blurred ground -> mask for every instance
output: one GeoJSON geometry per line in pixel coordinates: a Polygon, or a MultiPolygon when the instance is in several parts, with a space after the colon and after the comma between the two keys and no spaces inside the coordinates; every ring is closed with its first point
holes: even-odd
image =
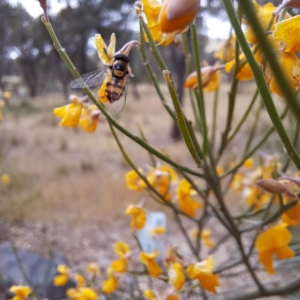
{"type": "MultiPolygon", "coordinates": [[[[127,189],[124,176],[130,169],[124,160],[105,122],[100,124],[96,133],[88,134],[80,128],[74,129],[58,127],[59,120],[51,113],[54,107],[66,104],[60,93],[41,96],[34,100],[13,98],[5,112],[5,119],[0,125],[0,171],[10,174],[12,182],[8,187],[0,186],[0,242],[14,240],[17,247],[34,251],[46,256],[52,251],[65,255],[74,266],[81,262],[98,261],[107,266],[112,256],[112,245],[116,240],[133,241],[129,227],[129,220],[123,213],[129,203],[138,203],[142,195],[127,189]]],[[[153,87],[149,85],[141,85],[137,87],[141,97],[140,101],[134,98],[130,86],[125,109],[121,114],[115,116],[124,127],[135,134],[139,135],[137,124],[140,124],[149,143],[154,147],[190,168],[197,169],[183,142],[174,143],[170,138],[171,120],[161,105],[153,87]]],[[[255,108],[241,131],[230,144],[220,164],[226,168],[233,157],[241,157],[241,151],[248,137],[254,116],[255,108]]],[[[147,170],[147,166],[150,162],[148,153],[120,134],[119,135],[125,149],[137,165],[147,170]]],[[[241,84],[236,105],[233,125],[238,123],[252,96],[255,87],[250,84],[241,84]]],[[[225,127],[226,121],[228,92],[230,88],[227,84],[223,84],[220,91],[217,121],[217,141],[219,142],[221,134],[225,127]]],[[[178,230],[169,214],[168,241],[180,245],[185,245],[183,237],[177,234],[178,230]]],[[[238,194],[228,194],[228,205],[236,213],[245,206],[238,194]]],[[[211,129],[213,93],[205,95],[206,115],[209,128],[211,129]]],[[[263,109],[255,140],[262,136],[270,123],[263,109]]],[[[263,147],[271,154],[279,150],[283,153],[275,136],[263,147]]],[[[207,226],[213,230],[215,242],[225,233],[219,225],[210,222],[207,226]]],[[[231,247],[219,252],[217,261],[222,262],[233,251],[231,247]]],[[[188,117],[194,119],[187,94],[184,109],[188,117]]],[[[152,210],[164,210],[155,203],[148,200],[146,207],[152,210]]],[[[278,102],[279,111],[283,105],[278,102]]],[[[162,88],[167,96],[167,91],[162,88]]]]}

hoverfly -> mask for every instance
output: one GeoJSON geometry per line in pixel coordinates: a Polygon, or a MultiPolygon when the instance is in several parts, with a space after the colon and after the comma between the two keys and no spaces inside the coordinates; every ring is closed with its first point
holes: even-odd
{"type": "Polygon", "coordinates": [[[78,89],[85,87],[93,87],[99,85],[101,85],[99,92],[99,99],[101,103],[109,102],[113,104],[116,112],[120,113],[123,109],[125,105],[126,101],[126,91],[125,87],[127,82],[130,71],[129,63],[130,63],[128,56],[119,52],[114,55],[112,61],[112,65],[107,65],[103,68],[99,70],[88,73],[75,80],[70,83],[71,88],[78,89]]]}

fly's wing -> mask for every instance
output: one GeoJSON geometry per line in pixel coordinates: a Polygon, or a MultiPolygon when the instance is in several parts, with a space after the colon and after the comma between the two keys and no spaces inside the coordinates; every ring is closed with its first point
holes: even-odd
{"type": "Polygon", "coordinates": [[[124,85],[123,90],[123,94],[117,99],[119,100],[114,101],[112,104],[114,108],[114,110],[118,113],[119,113],[124,109],[126,102],[126,96],[127,98],[126,89],[124,85]]]}
{"type": "Polygon", "coordinates": [[[86,87],[91,87],[99,85],[102,83],[106,76],[106,73],[108,66],[104,68],[103,69],[91,72],[81,76],[80,78],[74,80],[70,83],[70,87],[74,89],[80,89],[86,87]]]}
{"type": "Polygon", "coordinates": [[[108,95],[108,98],[110,98],[110,102],[111,102],[116,112],[119,113],[123,110],[126,102],[126,87],[125,87],[127,80],[127,76],[123,77],[125,78],[120,79],[114,78],[114,86],[110,87],[109,92],[110,90],[110,95],[108,95]],[[118,88],[117,90],[116,92],[116,88],[118,88]]]}

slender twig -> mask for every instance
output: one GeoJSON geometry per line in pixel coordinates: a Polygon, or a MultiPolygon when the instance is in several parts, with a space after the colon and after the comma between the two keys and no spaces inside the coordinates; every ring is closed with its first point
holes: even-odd
{"type": "Polygon", "coordinates": [[[258,91],[257,88],[252,98],[248,107],[241,119],[238,123],[236,127],[233,131],[231,135],[228,138],[227,144],[228,143],[235,137],[235,136],[238,132],[241,127],[245,122],[249,114],[252,109],[253,105],[254,105],[258,95],[258,91]]]}
{"type": "Polygon", "coordinates": [[[196,70],[197,74],[198,89],[197,98],[198,107],[200,116],[200,120],[202,129],[203,145],[202,149],[204,156],[205,157],[207,153],[208,142],[207,129],[206,119],[205,108],[203,91],[201,73],[200,63],[201,59],[200,58],[200,54],[198,44],[198,39],[196,25],[196,21],[191,25],[192,43],[193,53],[194,57],[196,70]]]}
{"type": "Polygon", "coordinates": [[[170,95],[176,112],[176,120],[186,145],[190,153],[199,167],[203,166],[202,165],[201,159],[203,159],[203,154],[200,152],[196,150],[196,147],[193,140],[192,139],[187,125],[186,120],[182,111],[179,100],[176,93],[175,88],[171,79],[171,74],[169,71],[165,70],[163,72],[164,79],[165,78],[170,95]]]}

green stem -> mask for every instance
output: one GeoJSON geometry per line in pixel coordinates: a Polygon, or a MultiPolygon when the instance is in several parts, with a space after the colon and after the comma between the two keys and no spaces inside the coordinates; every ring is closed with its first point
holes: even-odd
{"type": "Polygon", "coordinates": [[[145,23],[142,16],[139,16],[139,20],[142,27],[147,36],[149,43],[151,46],[151,50],[154,57],[161,71],[166,70],[167,70],[167,67],[159,51],[158,50],[154,40],[149,30],[147,25],[145,23]]]}
{"type": "MultiPolygon", "coordinates": [[[[143,132],[141,125],[138,122],[137,126],[140,133],[141,138],[147,143],[148,143],[148,142],[143,132]]],[[[150,152],[148,152],[150,157],[151,162],[153,167],[156,167],[156,162],[154,157],[152,153],[150,152]]]]}
{"type": "Polygon", "coordinates": [[[151,79],[152,83],[153,83],[157,93],[158,94],[161,101],[167,111],[172,118],[174,121],[176,117],[170,106],[168,104],[160,88],[158,83],[157,78],[152,69],[147,58],[146,52],[145,49],[145,43],[143,27],[142,23],[140,21],[140,52],[145,66],[149,76],[151,79]]]}
{"type": "MultiPolygon", "coordinates": [[[[183,48],[185,56],[186,68],[186,76],[190,75],[192,71],[191,58],[189,51],[188,43],[187,34],[185,31],[183,34],[182,32],[182,40],[183,48]]],[[[201,131],[201,127],[200,122],[194,101],[192,94],[192,90],[190,88],[189,90],[189,95],[195,120],[196,123],[200,131],[201,131]]]]}
{"type": "Polygon", "coordinates": [[[215,143],[216,129],[217,112],[218,104],[219,89],[219,87],[215,92],[214,96],[213,107],[212,125],[212,130],[211,145],[212,153],[214,148],[215,143]]]}
{"type": "MultiPolygon", "coordinates": [[[[300,169],[300,159],[287,134],[278,114],[265,79],[261,68],[257,63],[250,49],[243,32],[239,23],[231,0],[222,0],[232,25],[235,31],[237,38],[252,71],[265,106],[271,120],[284,146],[297,168],[300,169]]],[[[281,81],[287,82],[286,80],[280,67],[274,56],[272,51],[265,51],[269,48],[267,40],[263,35],[263,39],[259,34],[258,37],[260,44],[270,64],[272,63],[272,69],[276,79],[280,83],[280,87],[286,97],[290,97],[294,100],[295,95],[291,92],[287,83],[287,88],[281,84],[281,81]],[[269,56],[274,57],[274,60],[269,58],[269,56]],[[278,65],[278,69],[273,67],[278,65]],[[276,75],[280,74],[280,76],[276,75]]],[[[248,0],[242,0],[240,4],[249,18],[253,19],[253,14],[255,17],[252,6],[248,0]]],[[[300,115],[300,110],[293,100],[288,100],[294,113],[298,113],[297,119],[300,115]]],[[[257,33],[258,30],[255,21],[250,24],[255,27],[252,29],[257,33]]],[[[260,29],[260,25],[254,17],[258,24],[258,28],[260,29]]],[[[263,30],[262,32],[264,36],[263,30]]]]}
{"type": "MultiPolygon", "coordinates": [[[[177,169],[181,169],[188,173],[199,177],[203,177],[203,174],[182,166],[178,164],[152,147],[140,138],[132,134],[124,128],[110,116],[110,115],[105,109],[97,100],[91,91],[88,87],[83,87],[82,89],[85,93],[91,100],[99,109],[111,124],[125,135],[134,141],[142,147],[150,152],[157,157],[168,163],[177,169]]],[[[48,23],[45,19],[41,18],[46,27],[52,39],[54,46],[69,69],[72,74],[75,78],[80,78],[80,75],[76,68],[62,47],[50,23],[48,23]]]]}
{"type": "Polygon", "coordinates": [[[193,53],[194,57],[197,76],[198,87],[197,100],[201,122],[203,141],[203,154],[205,158],[207,151],[208,142],[207,129],[206,116],[205,111],[205,107],[203,91],[201,74],[200,59],[200,53],[198,45],[198,41],[197,34],[196,25],[194,22],[191,26],[192,41],[193,49],[193,53]]]}
{"type": "Polygon", "coordinates": [[[261,103],[260,103],[258,108],[257,109],[253,123],[253,125],[250,132],[249,137],[248,135],[248,140],[245,147],[244,154],[246,154],[249,149],[250,146],[252,142],[257,128],[258,122],[260,116],[261,110],[261,103]]]}
{"type": "Polygon", "coordinates": [[[201,167],[201,159],[203,159],[203,154],[196,150],[195,144],[194,143],[192,139],[187,125],[186,120],[182,111],[173,83],[171,80],[171,75],[169,71],[165,70],[164,72],[163,70],[163,75],[166,81],[171,98],[176,112],[176,120],[187,147],[198,166],[199,167],[201,167]]]}
{"type": "Polygon", "coordinates": [[[223,153],[227,145],[228,141],[227,137],[231,129],[231,125],[233,117],[234,108],[235,106],[235,102],[237,91],[238,84],[239,82],[236,78],[236,76],[234,76],[234,77],[228,99],[228,105],[227,120],[225,129],[222,135],[222,139],[220,147],[218,153],[219,157],[218,161],[219,160],[223,153]]]}
{"type": "Polygon", "coordinates": [[[256,88],[256,90],[248,107],[238,124],[231,135],[228,139],[228,143],[233,139],[238,132],[241,127],[244,123],[248,116],[257,98],[258,94],[258,90],[256,88]]]}

